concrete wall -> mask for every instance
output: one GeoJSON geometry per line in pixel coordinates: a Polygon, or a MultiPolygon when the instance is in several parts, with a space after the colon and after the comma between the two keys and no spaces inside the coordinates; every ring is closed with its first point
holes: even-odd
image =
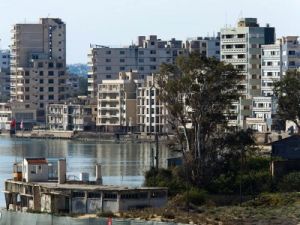
{"type": "Polygon", "coordinates": [[[100,212],[102,209],[102,203],[101,199],[97,198],[93,199],[95,198],[88,198],[87,201],[87,213],[92,213],[90,214],[100,212]]]}
{"type": "Polygon", "coordinates": [[[86,198],[82,198],[76,197],[78,198],[72,198],[71,204],[72,206],[72,213],[75,213],[82,214],[87,212],[86,208],[86,204],[87,204],[86,198]]]}
{"type": "Polygon", "coordinates": [[[23,177],[25,178],[27,182],[44,181],[48,181],[48,165],[46,164],[37,165],[31,164],[27,164],[26,160],[24,165],[25,167],[25,173],[23,177]]]}
{"type": "Polygon", "coordinates": [[[119,211],[119,207],[118,202],[117,200],[103,200],[103,211],[106,212],[110,211],[113,212],[117,212],[119,211]]]}

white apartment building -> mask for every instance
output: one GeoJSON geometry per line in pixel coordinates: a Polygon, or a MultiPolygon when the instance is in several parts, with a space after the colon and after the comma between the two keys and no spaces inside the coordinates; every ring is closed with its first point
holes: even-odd
{"type": "Polygon", "coordinates": [[[10,51],[8,50],[0,50],[0,101],[5,102],[7,102],[10,98],[10,51]]]}
{"type": "Polygon", "coordinates": [[[268,45],[263,45],[262,48],[262,60],[261,58],[262,63],[261,70],[262,70],[261,75],[261,95],[264,96],[273,96],[273,83],[280,80],[282,76],[282,46],[279,40],[278,40],[276,44],[268,45]]]}
{"type": "Polygon", "coordinates": [[[214,57],[219,60],[220,60],[220,35],[219,32],[217,37],[204,37],[188,38],[186,42],[186,46],[185,46],[188,50],[190,52],[198,52],[199,54],[208,58],[214,57]]]}
{"type": "Polygon", "coordinates": [[[164,104],[158,99],[159,93],[159,89],[156,83],[153,75],[151,76],[147,76],[143,85],[138,88],[137,107],[137,122],[139,127],[139,131],[142,133],[150,134],[161,133],[159,134],[167,133],[171,132],[170,126],[167,120],[168,113],[166,108],[164,104]]]}
{"type": "Polygon", "coordinates": [[[232,111],[236,112],[237,116],[232,116],[231,119],[230,124],[241,127],[245,127],[245,119],[252,116],[252,98],[255,97],[260,96],[261,92],[261,45],[268,44],[274,44],[275,40],[275,28],[266,25],[266,27],[260,27],[256,18],[243,18],[238,21],[237,27],[228,27],[221,29],[221,60],[232,65],[239,70],[242,77],[240,85],[243,89],[241,93],[242,97],[239,102],[233,104],[232,111]]]}
{"type": "Polygon", "coordinates": [[[89,106],[84,105],[80,105],[69,103],[71,104],[51,104],[47,106],[47,124],[50,130],[65,130],[82,131],[91,126],[92,122],[92,108],[89,106]]]}
{"type": "Polygon", "coordinates": [[[98,85],[98,109],[97,120],[96,125],[100,131],[107,132],[127,132],[134,131],[136,126],[136,100],[137,84],[137,80],[135,80],[137,73],[131,72],[119,72],[119,79],[109,80],[102,80],[102,83],[98,85]]]}
{"type": "Polygon", "coordinates": [[[63,101],[66,95],[66,36],[66,25],[61,19],[55,18],[42,18],[39,23],[33,24],[15,24],[12,30],[11,59],[11,88],[10,92],[11,96],[11,100],[14,105],[17,102],[24,104],[24,108],[29,109],[30,107],[35,110],[38,122],[44,122],[46,118],[45,113],[46,105],[63,101]]]}
{"type": "Polygon", "coordinates": [[[12,117],[12,113],[10,105],[7,103],[0,103],[0,130],[10,130],[10,125],[12,117]]]}
{"type": "Polygon", "coordinates": [[[275,108],[275,104],[273,98],[271,97],[265,97],[261,96],[263,97],[254,97],[252,101],[252,116],[247,118],[246,119],[246,127],[255,130],[259,132],[270,132],[272,128],[272,116],[274,113],[275,108]]]}
{"type": "Polygon", "coordinates": [[[134,70],[138,71],[139,79],[143,79],[148,75],[158,72],[159,68],[162,63],[173,63],[178,55],[182,55],[187,53],[187,50],[183,48],[183,44],[181,40],[172,39],[168,41],[159,40],[156,35],[150,35],[149,37],[141,36],[138,37],[138,43],[125,47],[116,48],[96,45],[91,45],[88,55],[89,60],[88,63],[89,67],[88,78],[88,95],[93,98],[97,95],[97,85],[101,83],[104,80],[109,80],[118,79],[119,72],[131,71],[134,70]]]}

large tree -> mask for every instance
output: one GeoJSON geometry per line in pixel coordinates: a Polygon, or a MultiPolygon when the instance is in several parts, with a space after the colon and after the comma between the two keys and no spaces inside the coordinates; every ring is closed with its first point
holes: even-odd
{"type": "Polygon", "coordinates": [[[288,120],[293,121],[296,125],[298,129],[298,132],[300,132],[300,125],[299,121],[300,117],[300,72],[296,70],[291,70],[287,72],[287,73],[281,80],[274,83],[274,93],[276,97],[278,102],[277,109],[277,113],[280,119],[284,121],[288,120]]]}
{"type": "Polygon", "coordinates": [[[179,57],[174,65],[165,64],[161,66],[160,74],[157,79],[159,85],[161,89],[160,99],[165,103],[169,114],[169,122],[173,124],[177,131],[177,140],[189,171],[191,182],[201,186],[203,185],[212,177],[217,164],[224,159],[226,154],[233,154],[231,153],[225,140],[231,129],[228,125],[228,119],[231,115],[231,111],[232,103],[238,101],[240,96],[238,88],[241,77],[236,69],[231,65],[220,62],[213,58],[203,58],[196,54],[192,54],[187,57],[179,57]]]}

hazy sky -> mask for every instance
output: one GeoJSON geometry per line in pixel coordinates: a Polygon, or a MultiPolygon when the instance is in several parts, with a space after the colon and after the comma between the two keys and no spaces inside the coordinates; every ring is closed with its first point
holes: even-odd
{"type": "Polygon", "coordinates": [[[180,39],[199,36],[210,35],[217,32],[226,24],[234,26],[239,17],[258,17],[259,23],[263,25],[269,23],[276,28],[277,37],[284,35],[300,35],[300,28],[299,24],[300,18],[300,0],[294,0],[205,0],[94,0],[0,0],[0,28],[1,48],[7,48],[10,42],[10,30],[13,24],[17,23],[32,22],[38,22],[38,18],[43,17],[60,17],[67,25],[67,63],[87,62],[87,53],[90,43],[105,45],[129,45],[139,35],[157,34],[161,39],[169,39],[173,37],[180,39]]]}

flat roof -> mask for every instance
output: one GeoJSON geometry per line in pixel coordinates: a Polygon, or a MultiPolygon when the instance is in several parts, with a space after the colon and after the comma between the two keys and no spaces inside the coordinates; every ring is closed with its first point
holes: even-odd
{"type": "Polygon", "coordinates": [[[108,185],[87,184],[81,183],[83,184],[73,184],[71,183],[59,184],[55,182],[28,182],[30,183],[11,180],[6,180],[6,182],[15,183],[15,184],[34,185],[40,186],[45,188],[54,189],[78,190],[83,191],[138,191],[159,190],[168,190],[168,188],[164,187],[128,187],[124,186],[108,185]]]}

